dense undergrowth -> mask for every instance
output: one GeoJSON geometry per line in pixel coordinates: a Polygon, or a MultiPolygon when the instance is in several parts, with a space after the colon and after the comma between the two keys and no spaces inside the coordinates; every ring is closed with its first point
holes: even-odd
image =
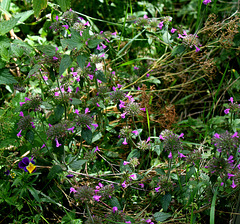
{"type": "Polygon", "coordinates": [[[0,8],[1,13],[0,30],[0,83],[1,87],[0,136],[0,223],[192,223],[239,223],[240,145],[240,137],[239,50],[239,6],[237,1],[226,2],[205,0],[177,1],[123,1],[93,0],[88,2],[75,0],[33,1],[2,0],[0,8]]]}

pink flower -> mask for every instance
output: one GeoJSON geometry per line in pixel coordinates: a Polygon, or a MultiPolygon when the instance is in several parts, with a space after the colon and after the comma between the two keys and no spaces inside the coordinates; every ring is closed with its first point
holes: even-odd
{"type": "Polygon", "coordinates": [[[21,129],[17,135],[17,137],[21,137],[22,135],[21,134],[22,130],[21,129]]]}
{"type": "Polygon", "coordinates": [[[114,70],[112,73],[114,76],[116,74],[114,70]]]}
{"type": "Polygon", "coordinates": [[[134,70],[137,70],[140,69],[136,66],[134,66],[134,70]]]}
{"type": "Polygon", "coordinates": [[[99,103],[96,103],[97,107],[100,107],[99,103]]]}
{"type": "Polygon", "coordinates": [[[44,144],[41,146],[41,149],[47,146],[44,144]]]}
{"type": "Polygon", "coordinates": [[[178,138],[183,138],[184,134],[185,133],[181,133],[178,138]]]}
{"type": "Polygon", "coordinates": [[[224,112],[226,114],[228,114],[230,110],[231,109],[225,109],[224,112]]]}
{"type": "Polygon", "coordinates": [[[105,186],[101,183],[98,183],[98,184],[100,188],[104,187],[105,186]]]}
{"type": "Polygon", "coordinates": [[[150,75],[148,72],[146,75],[147,79],[150,75]]]}
{"type": "Polygon", "coordinates": [[[211,3],[211,0],[203,0],[203,4],[208,5],[206,4],[211,3]]]}
{"type": "Polygon", "coordinates": [[[233,137],[239,138],[238,133],[239,132],[236,132],[230,137],[235,138],[233,137]]]}
{"type": "Polygon", "coordinates": [[[171,31],[171,33],[176,33],[174,32],[178,29],[172,28],[171,31]]]}
{"type": "Polygon", "coordinates": [[[24,116],[24,115],[22,111],[21,110],[19,116],[25,117],[24,116]]]}
{"type": "Polygon", "coordinates": [[[30,122],[32,127],[35,128],[34,122],[30,122]]]}
{"type": "Polygon", "coordinates": [[[130,223],[131,224],[131,221],[125,221],[125,223],[130,223]]]}
{"type": "Polygon", "coordinates": [[[126,161],[124,161],[123,164],[124,165],[130,164],[130,162],[126,161]]]}
{"type": "Polygon", "coordinates": [[[31,99],[30,99],[26,97],[25,96],[25,101],[31,101],[31,99]]]}
{"type": "Polygon", "coordinates": [[[140,108],[141,111],[146,111],[146,108],[140,108]]]}
{"type": "Polygon", "coordinates": [[[116,91],[116,87],[112,86],[114,87],[112,87],[113,91],[116,91]]]}
{"type": "Polygon", "coordinates": [[[43,78],[46,82],[48,79],[48,77],[47,76],[43,76],[43,78]]]}
{"type": "Polygon", "coordinates": [[[149,17],[146,15],[144,15],[143,18],[146,19],[149,17]]]}
{"type": "Polygon", "coordinates": [[[121,184],[123,188],[126,188],[127,187],[126,182],[127,181],[125,181],[121,184]]]}
{"type": "Polygon", "coordinates": [[[56,143],[56,147],[60,147],[62,144],[59,143],[57,138],[55,139],[56,143]]]}
{"type": "Polygon", "coordinates": [[[122,86],[123,85],[117,84],[117,88],[119,88],[119,90],[122,86]]]}
{"type": "Polygon", "coordinates": [[[89,130],[91,130],[91,127],[88,125],[86,125],[89,130]]]}
{"type": "Polygon", "coordinates": [[[147,143],[151,140],[149,136],[146,142],[147,143]]]}
{"type": "Polygon", "coordinates": [[[137,130],[135,130],[131,132],[137,136],[139,134],[137,130]]]}
{"type": "Polygon", "coordinates": [[[78,86],[76,89],[76,93],[80,90],[78,86]]]}
{"type": "Polygon", "coordinates": [[[78,192],[74,189],[76,188],[71,187],[70,189],[70,193],[73,193],[71,192],[76,193],[78,192]]]}
{"type": "Polygon", "coordinates": [[[220,139],[220,135],[217,133],[216,134],[215,132],[214,137],[220,139]]]}
{"type": "Polygon", "coordinates": [[[103,48],[98,45],[97,48],[97,50],[101,50],[103,48]]]}
{"type": "Polygon", "coordinates": [[[55,18],[58,22],[58,18],[59,19],[57,15],[55,18]]]}
{"type": "Polygon", "coordinates": [[[58,58],[54,56],[53,59],[54,60],[58,60],[58,58]]]}
{"type": "Polygon", "coordinates": [[[156,188],[155,187],[155,191],[158,193],[160,188],[162,188],[160,186],[156,188]]]}
{"type": "Polygon", "coordinates": [[[179,152],[178,153],[180,158],[186,157],[188,157],[183,154],[179,152]]]}
{"type": "Polygon", "coordinates": [[[86,68],[91,67],[92,67],[90,62],[88,62],[88,66],[87,64],[86,68]]]}
{"type": "Polygon", "coordinates": [[[84,25],[85,26],[90,26],[90,24],[88,20],[84,25]]]}
{"type": "Polygon", "coordinates": [[[98,124],[92,124],[93,127],[94,125],[95,131],[98,126],[98,124]]]}
{"type": "Polygon", "coordinates": [[[64,27],[67,31],[69,27],[68,25],[67,25],[62,25],[62,27],[64,27]]]}
{"type": "Polygon", "coordinates": [[[88,75],[90,80],[92,80],[94,76],[89,74],[88,75]]]}
{"type": "Polygon", "coordinates": [[[100,151],[98,147],[97,145],[94,151],[95,154],[97,151],[100,151]]]}
{"type": "Polygon", "coordinates": [[[112,35],[116,37],[117,33],[118,32],[115,32],[110,35],[112,35]]]}
{"type": "Polygon", "coordinates": [[[137,184],[140,185],[141,188],[144,188],[144,184],[142,183],[137,184]]]}
{"type": "Polygon", "coordinates": [[[89,111],[90,112],[89,108],[87,108],[85,109],[85,113],[86,115],[89,111]]]}
{"type": "Polygon", "coordinates": [[[79,110],[77,109],[76,108],[74,113],[79,114],[79,110]]]}
{"type": "Polygon", "coordinates": [[[220,185],[223,186],[224,184],[222,181],[220,185]]]}
{"type": "Polygon", "coordinates": [[[237,186],[237,184],[236,186],[233,179],[231,187],[234,188],[237,186]]]}
{"type": "Polygon", "coordinates": [[[72,131],[73,134],[74,132],[74,128],[76,127],[73,126],[73,127],[66,130],[72,131]]]}
{"type": "Polygon", "coordinates": [[[161,135],[159,135],[159,139],[161,140],[165,140],[165,138],[161,135]]]}
{"type": "Polygon", "coordinates": [[[75,77],[76,77],[78,73],[76,72],[71,72],[72,76],[75,77]]]}
{"type": "Polygon", "coordinates": [[[172,153],[170,152],[168,156],[169,160],[170,159],[174,158],[172,157],[172,153]]]}
{"type": "Polygon", "coordinates": [[[233,174],[228,173],[227,176],[228,174],[228,179],[231,179],[229,178],[236,176],[233,174]]]}
{"type": "Polygon", "coordinates": [[[59,96],[60,93],[59,92],[55,92],[54,94],[55,96],[59,96]]]}
{"type": "Polygon", "coordinates": [[[26,103],[24,102],[19,102],[20,106],[21,106],[26,103]]]}
{"type": "Polygon", "coordinates": [[[130,180],[136,180],[137,179],[137,175],[135,174],[131,174],[133,175],[130,175],[129,179],[130,177],[130,180]]]}
{"type": "Polygon", "coordinates": [[[113,212],[114,213],[118,211],[118,208],[115,206],[112,208],[113,212]]]}
{"type": "Polygon", "coordinates": [[[196,49],[196,52],[199,52],[200,51],[200,47],[199,49],[196,45],[194,45],[196,49]]]}
{"type": "Polygon", "coordinates": [[[103,49],[107,48],[107,46],[102,43],[101,44],[103,49]]]}
{"type": "Polygon", "coordinates": [[[123,113],[119,116],[122,116],[120,117],[124,119],[126,114],[128,113],[126,112],[123,113]]]}
{"type": "Polygon", "coordinates": [[[126,138],[125,138],[122,144],[127,145],[128,143],[127,144],[126,138]]]}
{"type": "Polygon", "coordinates": [[[95,201],[99,202],[101,197],[102,196],[94,195],[93,198],[95,201]]]}
{"type": "Polygon", "coordinates": [[[159,29],[162,29],[163,27],[163,23],[165,22],[161,21],[158,25],[159,29]]]}
{"type": "Polygon", "coordinates": [[[233,97],[230,97],[229,101],[233,104],[233,97]]]}

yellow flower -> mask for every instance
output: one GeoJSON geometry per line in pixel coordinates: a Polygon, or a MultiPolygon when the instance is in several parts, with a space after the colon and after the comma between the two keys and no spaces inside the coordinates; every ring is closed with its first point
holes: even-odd
{"type": "Polygon", "coordinates": [[[36,166],[32,163],[30,162],[28,166],[26,168],[29,172],[30,173],[31,173],[35,170],[36,166]]]}

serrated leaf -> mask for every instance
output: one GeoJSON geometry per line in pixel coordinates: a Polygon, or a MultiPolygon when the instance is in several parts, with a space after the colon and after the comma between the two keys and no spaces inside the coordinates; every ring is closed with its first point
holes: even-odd
{"type": "Polygon", "coordinates": [[[168,213],[160,212],[158,212],[153,215],[156,221],[158,221],[162,222],[166,220],[172,216],[168,213]]]}
{"type": "Polygon", "coordinates": [[[60,7],[63,12],[67,11],[70,7],[71,5],[71,0],[57,0],[57,3],[60,7]]]}
{"type": "Polygon", "coordinates": [[[122,208],[120,204],[118,199],[116,197],[112,197],[110,200],[111,207],[116,207],[119,209],[117,210],[122,210],[122,208]]]}
{"type": "Polygon", "coordinates": [[[47,6],[47,0],[33,0],[33,9],[35,17],[38,17],[40,13],[41,10],[46,8],[47,6]]]}
{"type": "Polygon", "coordinates": [[[15,17],[20,19],[17,21],[22,22],[23,22],[29,18],[30,16],[34,14],[34,11],[33,10],[29,10],[21,13],[18,13],[15,17]]]}
{"type": "Polygon", "coordinates": [[[83,129],[81,134],[83,139],[86,140],[87,144],[91,144],[92,142],[92,131],[88,129],[83,129]]]}
{"type": "Polygon", "coordinates": [[[88,161],[86,160],[78,160],[73,162],[69,165],[70,167],[73,171],[81,170],[83,164],[84,164],[88,161]]]}
{"type": "Polygon", "coordinates": [[[130,161],[130,159],[135,157],[138,158],[140,157],[140,152],[136,149],[135,149],[131,151],[127,158],[128,161],[130,161]]]}
{"type": "Polygon", "coordinates": [[[8,85],[11,84],[17,83],[17,82],[14,77],[10,74],[8,69],[1,69],[0,72],[0,85],[2,84],[6,85],[7,83],[8,85]]]}
{"type": "Polygon", "coordinates": [[[64,112],[64,106],[60,105],[57,105],[57,106],[54,111],[54,114],[57,121],[61,120],[62,117],[64,112]]]}
{"type": "Polygon", "coordinates": [[[61,43],[64,50],[67,46],[68,46],[70,50],[74,49],[75,47],[78,51],[79,50],[83,47],[85,43],[83,43],[82,38],[79,33],[75,30],[74,29],[70,29],[71,31],[71,39],[65,39],[61,40],[61,43]]]}
{"type": "Polygon", "coordinates": [[[172,194],[169,193],[165,194],[162,198],[162,205],[163,211],[167,211],[168,208],[170,204],[171,200],[171,195],[172,194]]]}
{"type": "Polygon", "coordinates": [[[59,75],[61,76],[65,71],[72,63],[72,59],[71,59],[70,55],[64,55],[61,60],[59,70],[59,75]]]}
{"type": "Polygon", "coordinates": [[[24,49],[20,46],[17,44],[13,44],[13,42],[10,46],[11,49],[14,55],[18,56],[16,57],[21,57],[23,55],[24,51],[24,49]]]}
{"type": "Polygon", "coordinates": [[[54,46],[50,45],[39,45],[41,46],[37,46],[36,48],[43,53],[48,56],[52,57],[52,56],[56,55],[56,48],[54,46]]]}
{"type": "Polygon", "coordinates": [[[59,173],[63,172],[62,168],[58,165],[54,165],[50,170],[50,171],[47,177],[48,179],[52,179],[56,177],[58,173],[59,173]]]}
{"type": "Polygon", "coordinates": [[[176,46],[175,49],[174,47],[171,55],[174,56],[178,54],[180,54],[185,51],[186,48],[185,45],[178,45],[180,46],[176,46]]]}
{"type": "Polygon", "coordinates": [[[94,40],[89,40],[88,43],[88,47],[91,48],[96,48],[98,44],[102,42],[104,40],[100,39],[92,39],[94,40]]]}
{"type": "Polygon", "coordinates": [[[96,78],[105,83],[107,83],[107,79],[106,79],[104,74],[101,70],[97,70],[95,74],[96,78]]]}
{"type": "Polygon", "coordinates": [[[17,23],[19,19],[20,18],[12,18],[9,20],[5,21],[1,21],[0,24],[0,35],[3,35],[7,33],[12,29],[14,28],[17,23]]]}
{"type": "Polygon", "coordinates": [[[77,55],[77,62],[79,66],[83,69],[84,69],[86,60],[87,60],[87,57],[83,55],[79,55],[78,57],[77,55]]]}

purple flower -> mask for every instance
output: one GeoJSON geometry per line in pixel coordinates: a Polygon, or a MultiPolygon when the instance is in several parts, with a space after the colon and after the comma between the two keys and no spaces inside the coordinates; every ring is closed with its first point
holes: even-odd
{"type": "Polygon", "coordinates": [[[126,188],[127,187],[126,182],[127,181],[125,181],[121,184],[123,188],[126,188]]]}
{"type": "Polygon", "coordinates": [[[24,102],[19,102],[20,106],[21,106],[26,103],[24,102]]]}
{"type": "Polygon", "coordinates": [[[92,124],[92,126],[94,126],[95,130],[98,126],[98,124],[92,124]]]}
{"type": "Polygon", "coordinates": [[[101,197],[102,196],[96,195],[94,195],[93,198],[95,201],[99,202],[101,197]]]}
{"type": "Polygon", "coordinates": [[[128,143],[127,144],[126,138],[125,138],[122,144],[127,145],[128,143]]]}
{"type": "Polygon", "coordinates": [[[233,137],[239,138],[238,133],[239,132],[236,132],[230,137],[235,138],[233,137]]]}
{"type": "Polygon", "coordinates": [[[135,174],[131,174],[129,178],[131,179],[129,180],[136,180],[137,179],[137,175],[135,174]]]}
{"type": "Polygon", "coordinates": [[[232,177],[236,175],[228,173],[227,176],[228,174],[228,179],[230,179],[232,177]]]}
{"type": "Polygon", "coordinates": [[[112,209],[113,213],[114,213],[118,211],[118,209],[115,205],[112,209]]]}
{"type": "Polygon", "coordinates": [[[64,27],[67,31],[69,27],[68,25],[67,25],[62,25],[62,27],[64,27]]]}
{"type": "Polygon", "coordinates": [[[228,114],[230,110],[231,109],[225,109],[224,112],[226,114],[228,114]]]}
{"type": "Polygon", "coordinates": [[[160,188],[162,188],[160,186],[156,188],[155,187],[155,191],[158,193],[160,188]]]}
{"type": "Polygon", "coordinates": [[[233,97],[230,97],[229,101],[233,104],[233,97]]]}
{"type": "Polygon", "coordinates": [[[21,110],[19,116],[25,117],[24,116],[24,115],[22,111],[21,110]]]}
{"type": "Polygon", "coordinates": [[[183,154],[179,152],[178,153],[180,158],[186,157],[188,157],[183,154]]]}
{"type": "Polygon", "coordinates": [[[131,223],[131,221],[127,221],[124,223],[131,223]]]}
{"type": "Polygon", "coordinates": [[[165,140],[165,138],[161,135],[159,135],[159,139],[161,140],[165,140]]]}
{"type": "Polygon", "coordinates": [[[85,114],[89,113],[90,112],[89,108],[86,108],[85,110],[85,114]]]}
{"type": "Polygon", "coordinates": [[[59,143],[57,138],[55,139],[56,143],[56,147],[60,147],[62,144],[59,143]]]}
{"type": "Polygon", "coordinates": [[[48,79],[48,77],[47,76],[43,76],[43,78],[46,82],[48,79]]]}
{"type": "Polygon", "coordinates": [[[208,5],[206,4],[211,3],[211,0],[203,0],[203,4],[208,5]]]}
{"type": "Polygon", "coordinates": [[[179,138],[184,138],[183,135],[184,137],[184,133],[181,133],[179,136],[179,138]]]}
{"type": "Polygon", "coordinates": [[[176,33],[174,32],[178,29],[172,28],[171,31],[171,33],[176,33]]]}
{"type": "Polygon", "coordinates": [[[161,21],[158,25],[159,29],[162,29],[163,27],[163,23],[165,22],[161,21]]]}
{"type": "Polygon", "coordinates": [[[71,192],[76,193],[78,192],[74,189],[76,188],[71,187],[70,189],[70,193],[73,193],[71,192]]]}
{"type": "Polygon", "coordinates": [[[115,33],[111,33],[111,35],[115,36],[116,38],[117,32],[113,32],[115,33]]]}
{"type": "Polygon", "coordinates": [[[139,134],[137,130],[135,130],[131,132],[137,136],[139,134]]]}
{"type": "Polygon", "coordinates": [[[54,60],[58,60],[58,58],[54,56],[53,59],[54,60]]]}
{"type": "Polygon", "coordinates": [[[22,130],[21,129],[17,135],[17,137],[21,137],[22,135],[21,134],[22,130]]]}
{"type": "Polygon", "coordinates": [[[172,152],[170,152],[168,156],[169,160],[170,159],[174,158],[172,156],[172,152]]]}
{"type": "Polygon", "coordinates": [[[75,109],[74,113],[79,114],[79,110],[77,109],[75,109]]]}
{"type": "Polygon", "coordinates": [[[58,22],[58,18],[59,19],[57,15],[55,18],[58,22]]]}
{"type": "Polygon", "coordinates": [[[18,166],[20,169],[24,169],[25,172],[33,173],[31,172],[35,171],[36,167],[34,164],[36,163],[33,161],[33,157],[30,161],[28,157],[24,157],[18,164],[18,166]]]}
{"type": "Polygon", "coordinates": [[[216,134],[215,132],[214,137],[220,139],[220,135],[217,133],[216,134]]]}
{"type": "Polygon", "coordinates": [[[73,127],[66,130],[72,131],[73,134],[74,132],[74,128],[76,127],[73,126],[73,127]]]}
{"type": "Polygon", "coordinates": [[[233,179],[231,187],[234,188],[237,186],[237,184],[236,186],[233,179]]]}
{"type": "Polygon", "coordinates": [[[74,175],[73,174],[69,174],[65,177],[69,178],[69,179],[74,177],[74,175]]]}
{"type": "Polygon", "coordinates": [[[124,161],[123,164],[124,165],[130,164],[130,162],[126,161],[124,161]]]}
{"type": "Polygon", "coordinates": [[[124,119],[126,114],[128,113],[126,112],[123,113],[119,116],[122,116],[120,117],[124,119]]]}
{"type": "Polygon", "coordinates": [[[137,184],[140,185],[141,188],[144,188],[144,184],[142,183],[137,184]]]}
{"type": "Polygon", "coordinates": [[[148,72],[146,75],[147,79],[150,75],[148,72]]]}
{"type": "Polygon", "coordinates": [[[41,149],[47,146],[44,144],[41,146],[41,149]]]}
{"type": "Polygon", "coordinates": [[[95,154],[97,151],[100,151],[98,147],[97,145],[94,151],[95,154]]]}

